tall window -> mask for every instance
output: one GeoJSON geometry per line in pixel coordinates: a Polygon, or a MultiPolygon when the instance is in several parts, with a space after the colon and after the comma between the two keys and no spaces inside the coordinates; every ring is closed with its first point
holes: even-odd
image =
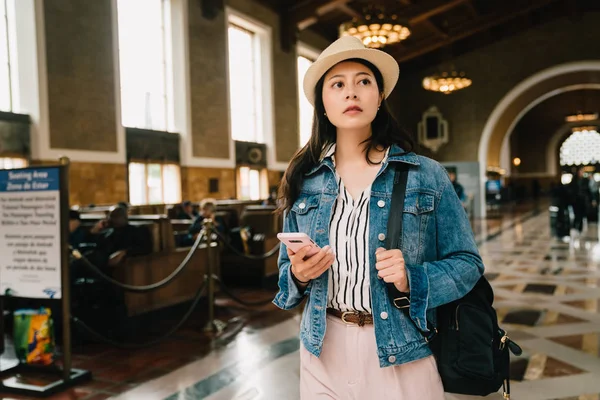
{"type": "Polygon", "coordinates": [[[11,112],[18,112],[19,99],[18,80],[17,49],[16,46],[16,25],[14,0],[0,0],[0,111],[11,112]]]}
{"type": "Polygon", "coordinates": [[[303,56],[299,56],[297,60],[298,76],[299,114],[299,122],[300,144],[301,147],[305,145],[308,141],[310,139],[312,127],[312,122],[314,109],[308,100],[307,100],[303,90],[303,79],[308,69],[312,64],[315,61],[303,56]]]}
{"type": "Polygon", "coordinates": [[[143,163],[133,162],[129,164],[129,200],[132,205],[151,204],[173,204],[181,202],[181,187],[180,168],[177,164],[143,163]]]}
{"type": "Polygon", "coordinates": [[[262,64],[265,60],[261,60],[264,32],[253,29],[249,22],[231,15],[229,22],[228,35],[229,77],[229,95],[231,130],[233,140],[256,142],[264,142],[263,103],[263,83],[262,64]]]}
{"type": "Polygon", "coordinates": [[[23,158],[1,157],[0,158],[0,169],[9,169],[24,168],[28,166],[28,164],[27,160],[23,158]]]}
{"type": "Polygon", "coordinates": [[[238,199],[243,200],[258,200],[268,197],[268,178],[266,169],[256,169],[243,166],[245,167],[239,167],[238,172],[238,182],[237,187],[238,199]]]}
{"type": "Polygon", "coordinates": [[[581,165],[594,164],[600,162],[600,134],[595,130],[583,130],[572,134],[564,141],[560,148],[560,165],[581,165]]]}
{"type": "Polygon", "coordinates": [[[117,0],[118,8],[118,24],[122,122],[124,126],[138,128],[164,131],[173,130],[173,115],[171,39],[169,25],[170,15],[169,0],[117,0]]]}

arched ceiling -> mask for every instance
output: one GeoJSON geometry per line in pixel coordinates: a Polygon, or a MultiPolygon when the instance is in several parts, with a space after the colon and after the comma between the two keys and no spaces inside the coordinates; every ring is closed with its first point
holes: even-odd
{"type": "Polygon", "coordinates": [[[566,123],[565,119],[566,115],[575,114],[579,112],[588,113],[600,113],[600,90],[577,90],[556,95],[545,100],[528,111],[520,120],[513,131],[522,134],[526,132],[537,132],[550,136],[566,123]]]}

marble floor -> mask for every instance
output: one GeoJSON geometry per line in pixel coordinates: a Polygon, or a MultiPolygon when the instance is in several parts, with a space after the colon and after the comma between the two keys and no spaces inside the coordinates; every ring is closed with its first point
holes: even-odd
{"type": "MultiPolygon", "coordinates": [[[[502,218],[475,221],[473,226],[486,267],[486,275],[494,287],[496,308],[503,327],[524,350],[522,357],[513,357],[511,364],[511,390],[513,399],[600,400],[600,249],[598,226],[591,223],[582,234],[560,240],[550,237],[548,207],[542,205],[538,210],[530,206],[506,210],[502,218]]],[[[205,305],[201,304],[198,311],[183,328],[167,340],[150,348],[138,350],[124,350],[101,344],[74,347],[75,367],[89,369],[93,375],[93,381],[50,398],[57,399],[177,400],[181,399],[244,400],[298,399],[299,363],[298,312],[284,312],[269,305],[256,308],[239,307],[232,301],[220,299],[217,314],[221,319],[234,318],[227,335],[215,341],[202,331],[206,318],[205,305]]],[[[179,317],[175,315],[166,315],[147,329],[152,333],[158,333],[179,317]]],[[[239,296],[254,299],[268,299],[272,292],[246,290],[237,290],[239,296]]],[[[447,400],[471,399],[476,397],[447,394],[447,400]]],[[[492,399],[502,399],[500,393],[486,397],[492,399]]],[[[4,396],[0,398],[25,399],[19,396],[4,396]]]]}

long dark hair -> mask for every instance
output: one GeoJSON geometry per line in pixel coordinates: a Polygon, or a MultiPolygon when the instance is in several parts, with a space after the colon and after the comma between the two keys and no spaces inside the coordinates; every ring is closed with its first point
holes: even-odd
{"type": "MultiPolygon", "coordinates": [[[[279,187],[279,194],[280,204],[278,211],[282,212],[290,209],[299,196],[303,181],[303,175],[319,163],[322,152],[325,147],[336,142],[336,128],[325,115],[325,110],[322,97],[322,93],[326,72],[317,83],[315,89],[315,99],[312,132],[309,142],[295,154],[291,160],[279,187]]],[[[384,99],[371,125],[372,133],[370,137],[364,141],[365,147],[365,158],[369,164],[377,164],[368,157],[372,149],[384,149],[396,143],[406,152],[412,151],[414,147],[414,142],[410,134],[401,127],[390,111],[387,101],[384,99]]],[[[371,62],[361,59],[344,60],[360,63],[370,69],[374,74],[380,94],[384,93],[383,78],[381,72],[371,62]]]]}

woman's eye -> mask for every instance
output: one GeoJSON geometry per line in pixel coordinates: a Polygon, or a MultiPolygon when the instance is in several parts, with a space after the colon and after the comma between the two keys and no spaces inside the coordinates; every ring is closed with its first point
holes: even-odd
{"type": "Polygon", "coordinates": [[[338,82],[340,81],[336,82],[331,86],[334,88],[342,88],[343,86],[342,82],[338,82]]]}
{"type": "Polygon", "coordinates": [[[365,85],[367,85],[371,83],[371,81],[369,79],[365,78],[364,80],[363,78],[360,82],[360,84],[365,85]]]}

